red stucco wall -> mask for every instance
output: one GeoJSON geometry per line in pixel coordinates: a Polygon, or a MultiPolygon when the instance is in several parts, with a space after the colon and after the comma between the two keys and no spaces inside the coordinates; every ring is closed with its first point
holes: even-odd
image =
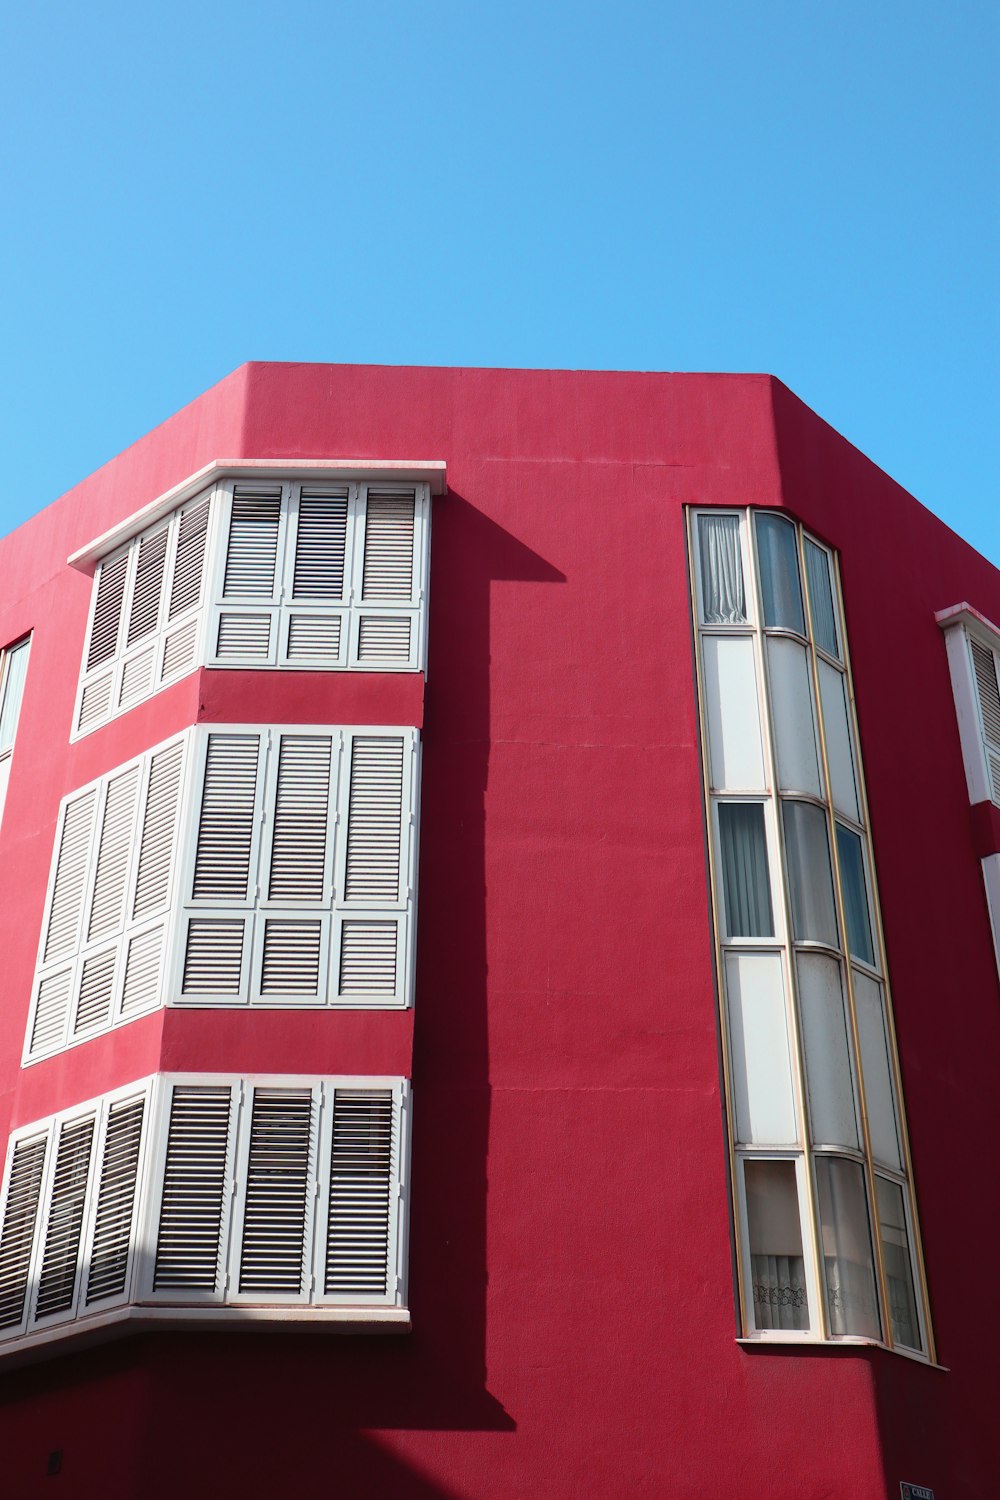
{"type": "Polygon", "coordinates": [[[937,610],[963,598],[1000,620],[1000,575],[770,378],[255,365],[243,368],[0,545],[0,643],[36,631],[0,846],[0,928],[6,985],[0,1020],[0,1130],[159,1068],[412,1073],[414,1105],[409,1337],[345,1338],[317,1335],[149,1336],[0,1378],[0,1438],[10,1493],[118,1496],[290,1492],[302,1484],[344,1497],[759,1497],[775,1500],[876,1500],[910,1479],[951,1498],[990,1495],[998,1456],[989,1425],[998,1385],[983,1347],[984,1253],[1000,1227],[993,1175],[981,1159],[996,1112],[1000,1001],[937,610]],[[736,1345],[728,1201],[682,507],[686,504],[786,505],[840,551],[920,1207],[942,1372],[876,1350],[747,1350],[736,1345]],[[161,1013],[22,1072],[19,1061],[55,818],[61,795],[195,719],[424,723],[416,1012],[409,1014],[161,1013]],[[446,458],[450,492],[433,503],[429,679],[200,672],[71,748],[67,741],[91,584],[63,566],[66,555],[213,457],[446,458]],[[64,1453],[59,1477],[44,1476],[52,1448],[64,1453]]]}

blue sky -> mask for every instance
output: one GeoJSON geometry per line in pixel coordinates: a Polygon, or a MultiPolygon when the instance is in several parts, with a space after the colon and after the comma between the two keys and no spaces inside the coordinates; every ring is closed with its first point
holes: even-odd
{"type": "Polygon", "coordinates": [[[981,0],[796,3],[522,3],[304,3],[46,4],[6,8],[0,138],[4,220],[0,244],[1,421],[7,466],[0,530],[8,530],[246,359],[772,372],[955,528],[1000,564],[995,428],[998,390],[998,6],[981,0]]]}

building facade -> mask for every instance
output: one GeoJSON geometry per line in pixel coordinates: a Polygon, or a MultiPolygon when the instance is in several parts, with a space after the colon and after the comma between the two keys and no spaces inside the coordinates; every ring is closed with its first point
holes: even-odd
{"type": "Polygon", "coordinates": [[[970,1244],[990,1244],[1000,1207],[982,1152],[995,1120],[1000,1034],[1000,574],[770,377],[245,365],[0,543],[0,908],[6,998],[0,1013],[0,1128],[7,1142],[0,1212],[0,1426],[11,1493],[121,1497],[328,1485],[349,1496],[897,1496],[913,1485],[953,1498],[994,1492],[996,1378],[974,1327],[970,1244]]]}

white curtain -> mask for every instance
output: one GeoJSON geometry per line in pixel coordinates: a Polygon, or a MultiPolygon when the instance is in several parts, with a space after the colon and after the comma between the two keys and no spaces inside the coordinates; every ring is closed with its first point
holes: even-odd
{"type": "Polygon", "coordinates": [[[858,1163],[841,1158],[818,1155],[815,1159],[830,1332],[835,1336],[852,1335],[880,1338],[881,1332],[874,1278],[872,1250],[863,1169],[858,1163]]]}
{"type": "Polygon", "coordinates": [[[795,531],[793,524],[778,516],[761,514],[756,517],[757,554],[765,625],[792,629],[801,634],[805,633],[795,531]]]}
{"type": "Polygon", "coordinates": [[[800,940],[816,940],[835,948],[839,946],[837,932],[826,816],[821,809],[810,803],[785,800],[782,804],[788,882],[791,897],[794,937],[800,940]]]}
{"type": "Polygon", "coordinates": [[[805,1330],[809,1327],[807,1298],[803,1258],[799,1256],[785,1256],[756,1254],[751,1257],[755,1324],[758,1329],[805,1330]]]}
{"type": "Polygon", "coordinates": [[[814,637],[817,644],[832,656],[839,657],[828,557],[825,552],[807,539],[805,543],[806,567],[814,637]]]}
{"type": "Polygon", "coordinates": [[[702,515],[699,519],[699,539],[704,620],[708,624],[733,624],[746,622],[744,586],[739,543],[739,517],[726,515],[702,515]]]}

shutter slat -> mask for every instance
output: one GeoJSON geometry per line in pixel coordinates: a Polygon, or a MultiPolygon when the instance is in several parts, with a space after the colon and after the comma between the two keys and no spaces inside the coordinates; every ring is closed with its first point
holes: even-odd
{"type": "Polygon", "coordinates": [[[355,736],[352,743],[345,885],[345,899],[377,902],[399,900],[404,747],[402,738],[355,736]]]}
{"type": "Polygon", "coordinates": [[[9,1185],[0,1235],[0,1329],[17,1327],[23,1320],[47,1146],[47,1137],[16,1144],[12,1154],[9,1176],[9,1185]]]}
{"type": "Polygon", "coordinates": [[[373,922],[345,919],[342,925],[339,981],[338,992],[341,996],[356,995],[363,996],[396,993],[396,981],[397,926],[395,922],[373,922]]]}
{"type": "Polygon", "coordinates": [[[415,495],[413,491],[385,491],[374,494],[369,490],[366,511],[362,596],[365,601],[376,600],[411,602],[413,593],[415,522],[415,495]]]}
{"type": "Polygon", "coordinates": [[[261,994],[278,994],[308,996],[318,996],[322,929],[319,921],[266,920],[262,963],[261,994]]]}
{"type": "Polygon", "coordinates": [[[195,899],[247,899],[254,821],[257,771],[260,742],[258,735],[210,735],[206,762],[196,854],[193,892],[195,899]]]}
{"type": "Polygon", "coordinates": [[[130,553],[126,551],[102,564],[97,581],[97,592],[87,662],[87,672],[112,658],[116,652],[128,564],[130,553]]]}
{"type": "Polygon", "coordinates": [[[67,969],[60,973],[43,978],[39,983],[32,1026],[29,1053],[35,1055],[57,1048],[63,1043],[71,995],[72,970],[67,969]]]}
{"type": "Polygon", "coordinates": [[[342,627],[342,618],[340,614],[327,615],[292,613],[289,619],[287,657],[288,661],[310,660],[338,662],[340,658],[342,627]]]}
{"type": "Polygon", "coordinates": [[[158,622],[169,531],[166,526],[159,531],[143,536],[139,544],[135,578],[132,594],[126,642],[128,648],[156,629],[158,622]]]}
{"type": "Polygon", "coordinates": [[[244,935],[243,918],[231,919],[192,918],[188,924],[182,991],[187,994],[239,995],[244,935]]]}
{"type": "Polygon", "coordinates": [[[312,1189],[313,1099],[311,1090],[277,1089],[254,1089],[239,1278],[240,1293],[302,1294],[308,1204],[312,1189]]]}
{"type": "Polygon", "coordinates": [[[113,947],[100,954],[88,957],[83,966],[73,1030],[74,1036],[94,1027],[106,1025],[110,1019],[117,953],[113,947]]]}
{"type": "Polygon", "coordinates": [[[124,708],[132,705],[149,696],[152,686],[155,663],[156,649],[154,644],[126,662],[123,667],[119,695],[119,707],[124,708]]]}
{"type": "Polygon", "coordinates": [[[332,1138],[329,1208],[324,1288],[327,1295],[364,1295],[381,1298],[389,1293],[389,1260],[392,1201],[398,1177],[397,1156],[398,1128],[392,1090],[336,1089],[332,1138]]]}
{"type": "Polygon", "coordinates": [[[169,678],[182,675],[194,664],[195,648],[197,640],[198,622],[196,618],[166,636],[161,671],[161,683],[169,678]]]}
{"type": "Polygon", "coordinates": [[[163,945],[163,929],[158,927],[131,939],[128,948],[121,1006],[122,1014],[126,1016],[155,1008],[160,998],[160,973],[163,945]]]}
{"type": "Polygon", "coordinates": [[[259,614],[223,612],[219,617],[216,656],[233,660],[266,661],[270,655],[271,619],[270,614],[259,614]]]}
{"type": "Polygon", "coordinates": [[[332,746],[331,736],[305,736],[286,734],[281,737],[278,768],[269,880],[269,899],[302,902],[317,902],[323,899],[326,881],[326,861],[332,746]]]}
{"type": "Polygon", "coordinates": [[[200,599],[207,530],[211,498],[207,496],[181,511],[178,529],[177,551],[169,603],[168,619],[172,620],[188,609],[198,604],[200,599]]]}
{"type": "Polygon", "coordinates": [[[112,779],[108,785],[100,836],[94,881],[94,891],[87,939],[93,940],[117,930],[123,920],[129,859],[132,845],[140,774],[139,766],[135,766],[123,775],[112,779]]]}
{"type": "Polygon", "coordinates": [[[375,663],[392,662],[407,662],[410,656],[411,644],[411,619],[406,616],[379,617],[363,615],[359,622],[358,661],[375,663]]]}
{"type": "Polygon", "coordinates": [[[223,587],[224,597],[272,597],[274,592],[281,505],[281,487],[264,493],[254,493],[238,486],[234,490],[223,587]]]}
{"type": "Polygon", "coordinates": [[[218,1289],[220,1251],[230,1150],[231,1091],[227,1087],[177,1086],[173,1089],[154,1266],[153,1289],[211,1293],[218,1289]]]}
{"type": "Polygon", "coordinates": [[[131,1241],[145,1101],[142,1097],[110,1106],[109,1114],[98,1178],[98,1191],[95,1224],[86,1291],[87,1305],[124,1293],[131,1241]]]}
{"type": "Polygon", "coordinates": [[[77,726],[78,730],[84,730],[105,717],[109,709],[113,684],[113,673],[108,673],[86,685],[82,691],[77,726]]]}
{"type": "Polygon", "coordinates": [[[346,488],[328,491],[303,489],[300,493],[293,575],[293,596],[298,599],[322,599],[337,601],[343,600],[347,533],[348,493],[346,488]]]}
{"type": "Polygon", "coordinates": [[[77,1279],[79,1252],[95,1122],[94,1116],[65,1123],[60,1129],[35,1306],[35,1317],[39,1319],[69,1310],[73,1304],[77,1279]]]}
{"type": "Polygon", "coordinates": [[[184,754],[184,743],[177,743],[152,757],[141,830],[135,893],[132,910],[133,918],[138,918],[156,911],[168,901],[176,836],[176,823],[184,754]]]}
{"type": "Polygon", "coordinates": [[[998,685],[994,653],[976,640],[970,639],[976,683],[985,737],[995,746],[1000,747],[1000,689],[998,685]]]}
{"type": "Polygon", "coordinates": [[[89,850],[97,799],[96,790],[91,790],[66,806],[57,859],[53,893],[44,948],[44,961],[48,962],[65,954],[72,953],[75,949],[87,878],[89,850]]]}

